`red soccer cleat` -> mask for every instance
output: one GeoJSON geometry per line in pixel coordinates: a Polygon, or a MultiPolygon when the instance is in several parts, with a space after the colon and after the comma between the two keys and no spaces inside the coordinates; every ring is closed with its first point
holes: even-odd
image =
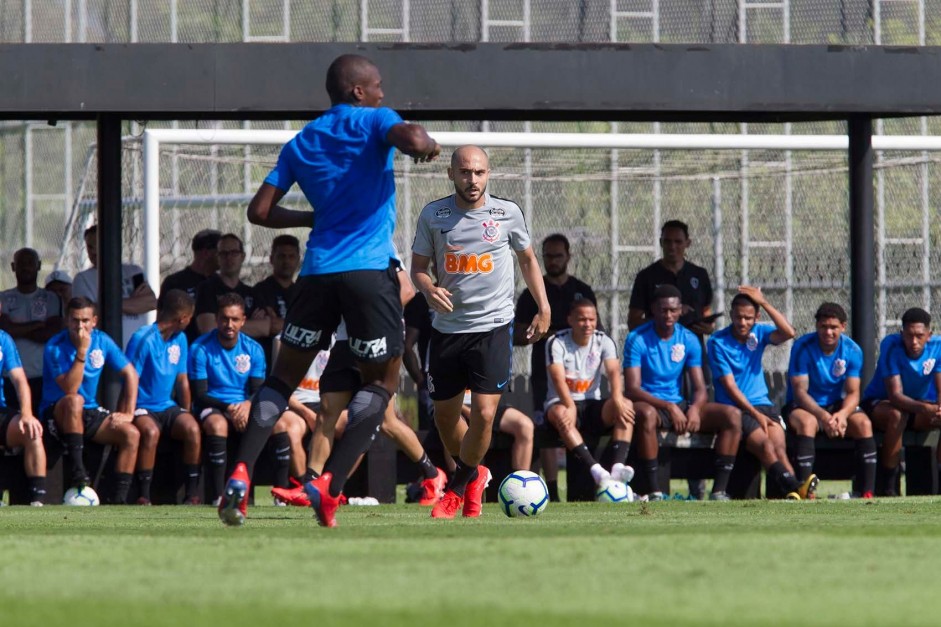
{"type": "Polygon", "coordinates": [[[290,488],[285,488],[273,487],[270,492],[274,498],[283,503],[295,506],[306,507],[310,507],[311,503],[304,489],[304,485],[291,477],[290,480],[294,487],[290,488]]]}
{"type": "Polygon", "coordinates": [[[227,482],[225,489],[218,506],[218,514],[223,523],[230,526],[239,526],[243,524],[247,514],[247,509],[250,481],[245,464],[240,462],[227,482]]]}
{"type": "Polygon", "coordinates": [[[447,481],[447,476],[441,468],[437,468],[437,477],[426,479],[421,482],[422,494],[418,502],[420,506],[432,506],[440,500],[443,495],[447,481]]]}
{"type": "Polygon", "coordinates": [[[431,512],[431,518],[438,518],[453,519],[458,511],[464,503],[464,498],[459,496],[452,491],[447,491],[434,506],[431,512]]]}
{"type": "Polygon", "coordinates": [[[340,497],[330,496],[329,489],[333,474],[328,472],[323,474],[318,478],[308,482],[304,485],[304,489],[320,525],[326,527],[336,527],[335,513],[340,503],[340,497]]]}
{"type": "Polygon", "coordinates": [[[487,467],[479,464],[477,477],[467,485],[464,498],[463,513],[463,517],[479,517],[482,509],[482,503],[485,489],[489,484],[492,478],[492,474],[487,467]]]}
{"type": "Polygon", "coordinates": [[[874,499],[874,495],[872,491],[866,491],[862,493],[861,498],[864,499],[870,500],[874,499]]]}

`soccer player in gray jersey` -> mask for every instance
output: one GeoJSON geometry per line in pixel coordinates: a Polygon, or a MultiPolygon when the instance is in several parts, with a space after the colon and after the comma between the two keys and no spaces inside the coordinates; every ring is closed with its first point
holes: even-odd
{"type": "Polygon", "coordinates": [[[491,478],[489,470],[480,463],[490,445],[492,424],[501,394],[509,381],[512,349],[514,274],[511,250],[516,253],[524,281],[537,302],[539,310],[527,330],[527,338],[534,343],[548,331],[550,310],[541,274],[521,210],[517,204],[485,193],[490,171],[488,155],[478,146],[463,146],[453,153],[448,173],[456,193],[427,205],[420,214],[416,230],[411,268],[412,279],[435,313],[429,351],[428,389],[435,406],[435,420],[445,446],[458,464],[444,495],[432,510],[432,518],[453,518],[461,506],[465,517],[480,516],[483,491],[491,478]],[[471,417],[468,425],[460,418],[465,388],[471,390],[471,417]],[[438,283],[433,280],[428,270],[433,259],[438,283]]]}

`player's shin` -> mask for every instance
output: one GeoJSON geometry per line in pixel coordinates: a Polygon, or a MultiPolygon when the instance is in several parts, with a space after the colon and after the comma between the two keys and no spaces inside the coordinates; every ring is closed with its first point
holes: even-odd
{"type": "Polygon", "coordinates": [[[382,423],[386,408],[392,396],[384,387],[374,384],[369,384],[360,389],[353,397],[348,407],[348,423],[343,437],[337,444],[325,467],[325,473],[332,473],[332,479],[329,490],[331,496],[336,497],[342,492],[347,477],[358,457],[367,450],[376,436],[382,423]]]}
{"type": "Polygon", "coordinates": [[[289,484],[291,453],[290,435],[286,432],[275,433],[271,437],[271,446],[273,451],[275,466],[275,473],[274,482],[277,487],[288,488],[289,484]]]}
{"type": "Polygon", "coordinates": [[[288,401],[293,391],[289,386],[277,378],[269,377],[264,384],[255,394],[252,399],[247,427],[240,440],[239,448],[236,461],[245,463],[250,478],[253,474],[254,465],[269,438],[272,430],[280,415],[287,409],[288,401]]]}
{"type": "Polygon", "coordinates": [[[861,495],[868,493],[874,493],[877,467],[877,450],[874,437],[856,439],[856,447],[855,453],[856,461],[856,474],[860,482],[858,488],[861,495]]]}

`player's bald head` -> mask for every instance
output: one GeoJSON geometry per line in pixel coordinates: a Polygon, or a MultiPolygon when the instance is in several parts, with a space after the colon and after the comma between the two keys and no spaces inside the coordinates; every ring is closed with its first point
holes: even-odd
{"type": "Polygon", "coordinates": [[[451,168],[458,168],[462,163],[466,163],[476,161],[489,170],[489,158],[486,152],[480,147],[472,145],[466,145],[458,148],[452,153],[451,160],[451,168]]]}
{"type": "Polygon", "coordinates": [[[338,57],[333,61],[327,71],[326,84],[326,89],[333,104],[346,103],[355,104],[356,100],[352,93],[354,87],[365,84],[374,74],[378,73],[378,68],[367,58],[361,55],[347,54],[338,57]]]}

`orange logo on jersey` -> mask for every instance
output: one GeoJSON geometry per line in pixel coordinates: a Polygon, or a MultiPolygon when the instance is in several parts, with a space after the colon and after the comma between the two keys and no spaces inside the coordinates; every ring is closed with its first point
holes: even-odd
{"type": "Polygon", "coordinates": [[[301,382],[298,387],[305,390],[315,391],[319,391],[319,379],[305,378],[301,382]]]}
{"type": "Polygon", "coordinates": [[[473,253],[465,254],[455,254],[450,252],[445,254],[445,271],[449,274],[476,274],[480,273],[489,274],[493,269],[493,260],[491,252],[478,255],[473,253]]]}
{"type": "Polygon", "coordinates": [[[593,380],[589,380],[571,379],[567,378],[566,381],[567,386],[571,392],[582,394],[586,393],[591,387],[593,380]]]}

